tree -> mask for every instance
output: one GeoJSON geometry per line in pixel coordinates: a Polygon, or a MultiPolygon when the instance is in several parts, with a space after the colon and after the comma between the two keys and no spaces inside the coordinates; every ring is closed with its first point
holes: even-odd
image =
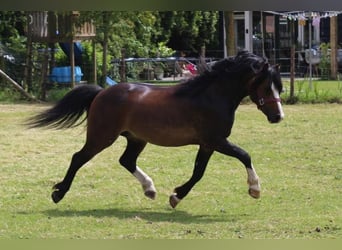
{"type": "Polygon", "coordinates": [[[122,49],[124,48],[127,57],[147,57],[152,50],[152,48],[157,46],[157,44],[151,44],[152,40],[160,30],[153,28],[157,19],[156,16],[156,12],[146,11],[86,11],[81,13],[80,24],[85,20],[92,19],[96,27],[96,42],[102,46],[102,69],[100,73],[101,76],[100,85],[104,85],[107,74],[107,69],[110,61],[109,54],[113,58],[120,58],[122,49]]]}
{"type": "Polygon", "coordinates": [[[172,20],[171,31],[169,40],[167,44],[170,47],[176,50],[183,51],[189,51],[198,54],[202,46],[210,46],[214,43],[218,44],[217,43],[217,32],[218,12],[202,11],[176,11],[171,13],[166,17],[170,20],[172,20]]]}
{"type": "Polygon", "coordinates": [[[24,79],[22,79],[24,69],[23,67],[26,50],[26,39],[24,31],[25,31],[26,19],[24,12],[20,11],[0,11],[0,51],[1,61],[2,59],[1,65],[6,73],[10,75],[10,77],[14,79],[18,82],[20,82],[24,79]],[[6,53],[8,58],[12,58],[6,61],[8,62],[3,61],[3,57],[6,53]]]}
{"type": "MultiPolygon", "coordinates": [[[[211,48],[216,50],[219,39],[217,34],[218,16],[218,11],[104,11],[80,11],[78,21],[80,25],[91,19],[96,28],[96,37],[93,45],[88,41],[83,41],[82,46],[84,50],[82,54],[83,64],[92,64],[93,51],[92,46],[95,46],[97,62],[97,75],[100,79],[99,84],[104,85],[110,63],[112,59],[121,57],[121,52],[124,48],[126,57],[155,57],[162,51],[164,56],[176,50],[183,50],[197,56],[199,54],[201,47],[211,48]]],[[[45,45],[38,43],[34,43],[32,49],[27,49],[27,23],[28,17],[24,11],[2,11],[0,14],[0,46],[8,51],[16,54],[21,53],[16,58],[22,59],[18,64],[12,65],[15,69],[6,71],[10,76],[18,82],[22,81],[24,77],[24,71],[25,65],[32,65],[32,73],[26,70],[25,78],[31,92],[35,91],[39,92],[41,77],[42,53],[38,54],[45,45]],[[20,72],[20,78],[10,72],[20,72]],[[32,58],[32,61],[25,60],[25,58],[32,58]],[[29,77],[33,75],[32,84],[29,77]],[[22,68],[18,71],[19,66],[22,68]]],[[[54,54],[57,64],[63,65],[68,62],[66,57],[61,51],[54,54]]],[[[90,74],[85,71],[85,76],[90,74]]]]}
{"type": "Polygon", "coordinates": [[[236,54],[235,38],[234,25],[234,15],[233,11],[224,11],[225,30],[226,32],[226,42],[227,54],[228,56],[232,56],[236,54]]]}

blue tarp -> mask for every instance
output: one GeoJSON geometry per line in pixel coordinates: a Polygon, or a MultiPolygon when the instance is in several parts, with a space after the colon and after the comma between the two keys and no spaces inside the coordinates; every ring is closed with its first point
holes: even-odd
{"type": "Polygon", "coordinates": [[[117,85],[117,82],[109,77],[107,75],[106,78],[106,83],[111,86],[115,85],[116,83],[117,85]]]}

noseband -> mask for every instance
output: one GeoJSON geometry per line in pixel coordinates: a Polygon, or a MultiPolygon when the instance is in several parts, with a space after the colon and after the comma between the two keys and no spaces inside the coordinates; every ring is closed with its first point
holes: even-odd
{"type": "Polygon", "coordinates": [[[258,109],[261,109],[265,104],[274,103],[281,102],[281,98],[270,97],[266,98],[262,97],[258,97],[257,106],[258,109]]]}

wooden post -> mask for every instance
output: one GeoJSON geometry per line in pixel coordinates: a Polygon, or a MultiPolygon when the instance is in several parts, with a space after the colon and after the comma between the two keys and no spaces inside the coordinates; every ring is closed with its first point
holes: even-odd
{"type": "Polygon", "coordinates": [[[291,47],[290,72],[290,98],[293,98],[294,96],[294,87],[295,69],[295,52],[294,29],[294,22],[292,19],[290,22],[290,27],[291,43],[291,47]]]}
{"type": "Polygon", "coordinates": [[[42,93],[41,94],[41,99],[45,101],[46,99],[47,90],[48,74],[48,66],[49,56],[48,45],[46,45],[46,46],[43,53],[42,73],[41,86],[42,93]]]}
{"type": "Polygon", "coordinates": [[[102,75],[101,79],[100,86],[104,87],[106,85],[107,69],[107,61],[108,47],[109,33],[109,29],[110,21],[109,12],[103,10],[102,15],[104,28],[103,33],[103,39],[102,43],[103,49],[102,70],[102,75]]]}
{"type": "Polygon", "coordinates": [[[224,11],[225,35],[225,44],[227,51],[227,55],[224,56],[231,56],[235,55],[236,51],[235,45],[235,41],[234,22],[234,12],[232,11],[224,11]]]}
{"type": "Polygon", "coordinates": [[[27,21],[28,20],[29,20],[27,23],[27,38],[26,47],[27,45],[26,51],[26,55],[25,70],[24,75],[25,79],[23,88],[29,90],[27,91],[32,91],[33,87],[32,89],[32,24],[33,20],[29,18],[31,17],[33,18],[30,14],[26,14],[27,21]]]}
{"type": "Polygon", "coordinates": [[[33,90],[32,81],[32,43],[31,32],[29,28],[28,31],[27,43],[26,54],[26,58],[25,73],[24,71],[25,77],[24,89],[26,88],[29,92],[33,90]]]}
{"type": "Polygon", "coordinates": [[[50,56],[49,67],[51,69],[55,67],[56,66],[55,51],[55,43],[49,43],[50,52],[50,56]]]}
{"type": "Polygon", "coordinates": [[[331,70],[330,68],[331,74],[331,79],[336,80],[337,78],[338,67],[337,56],[338,37],[337,36],[338,32],[337,25],[338,27],[337,20],[337,16],[333,16],[331,17],[330,18],[330,40],[331,52],[330,56],[331,64],[331,70]]]}
{"type": "Polygon", "coordinates": [[[93,52],[92,50],[93,68],[93,83],[96,84],[97,84],[97,69],[96,54],[96,44],[94,39],[92,42],[92,48],[93,52]]]}
{"type": "Polygon", "coordinates": [[[74,46],[73,41],[72,41],[68,44],[70,44],[70,57],[71,73],[71,88],[74,88],[75,86],[75,73],[74,75],[75,69],[75,63],[74,46]]]}
{"type": "Polygon", "coordinates": [[[295,47],[293,44],[291,47],[291,57],[290,62],[291,60],[290,67],[290,98],[293,98],[294,96],[294,87],[295,71],[295,47]]]}
{"type": "Polygon", "coordinates": [[[126,79],[126,69],[125,65],[126,67],[125,60],[125,50],[123,47],[121,50],[121,54],[120,69],[120,82],[124,82],[128,81],[126,79]]]}

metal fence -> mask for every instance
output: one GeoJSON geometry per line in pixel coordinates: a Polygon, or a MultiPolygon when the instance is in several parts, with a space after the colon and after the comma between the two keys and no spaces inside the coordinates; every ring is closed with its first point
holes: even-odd
{"type": "MultiPolygon", "coordinates": [[[[125,66],[124,64],[125,72],[124,73],[128,81],[137,80],[162,80],[166,78],[176,79],[178,76],[182,76],[187,70],[194,75],[199,71],[202,63],[209,65],[213,62],[221,58],[208,58],[182,57],[168,57],[166,58],[125,58],[124,60],[125,66]]],[[[120,81],[122,77],[121,75],[122,73],[123,63],[121,59],[114,59],[111,63],[112,67],[110,73],[111,77],[117,81],[120,81]]]]}

